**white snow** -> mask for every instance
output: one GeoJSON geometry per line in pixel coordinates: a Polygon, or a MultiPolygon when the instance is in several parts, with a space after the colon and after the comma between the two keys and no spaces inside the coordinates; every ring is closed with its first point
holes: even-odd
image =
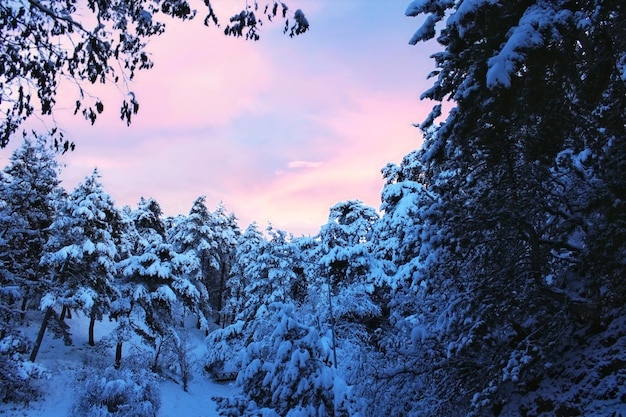
{"type": "MultiPolygon", "coordinates": [[[[114,348],[90,347],[87,342],[89,318],[77,312],[67,321],[71,328],[73,346],[65,346],[60,339],[54,339],[50,331],[46,331],[36,363],[44,368],[45,377],[36,382],[42,393],[41,397],[25,405],[10,403],[0,403],[0,415],[19,417],[66,417],[76,398],[77,390],[80,390],[80,384],[93,370],[93,365],[106,366],[113,363],[114,348]]],[[[197,366],[193,377],[189,384],[188,392],[183,391],[182,384],[163,378],[159,383],[161,397],[161,406],[157,417],[217,417],[216,403],[211,398],[215,396],[226,397],[234,396],[239,390],[233,384],[217,384],[203,374],[201,366],[197,366]]],[[[204,340],[204,331],[199,331],[194,328],[189,330],[195,348],[192,353],[198,362],[207,350],[204,340]]],[[[116,324],[106,319],[96,324],[96,343],[112,331],[116,324]]],[[[28,337],[33,341],[39,328],[39,323],[35,322],[26,329],[28,337]]]]}
{"type": "Polygon", "coordinates": [[[46,293],[42,298],[40,302],[40,310],[44,311],[45,310],[50,307],[53,307],[56,303],[57,300],[55,295],[51,293],[46,293]]]}
{"type": "Polygon", "coordinates": [[[176,295],[175,294],[169,286],[163,285],[156,290],[155,297],[161,299],[170,303],[175,303],[177,299],[176,295]]]}
{"type": "Polygon", "coordinates": [[[426,19],[422,25],[414,34],[410,39],[409,42],[410,45],[415,45],[420,41],[430,39],[435,36],[435,26],[439,20],[436,15],[429,14],[426,19]]]}
{"type": "Polygon", "coordinates": [[[469,15],[479,12],[479,9],[486,5],[490,5],[497,4],[498,0],[466,0],[460,3],[455,13],[454,13],[448,18],[447,25],[457,25],[460,34],[464,35],[464,28],[467,24],[464,25],[463,23],[468,22],[472,22],[476,19],[468,19],[469,15]]]}
{"type": "Polygon", "coordinates": [[[454,4],[454,0],[441,0],[437,1],[431,0],[414,0],[406,7],[405,15],[409,17],[413,17],[417,16],[422,13],[441,13],[445,9],[450,7],[454,4]]]}
{"type": "Polygon", "coordinates": [[[80,306],[86,311],[90,310],[94,303],[94,299],[98,299],[98,295],[93,289],[81,287],[79,289],[74,297],[79,303],[80,306]]]}
{"type": "Polygon", "coordinates": [[[512,28],[509,32],[507,41],[498,54],[489,59],[488,63],[487,80],[487,87],[492,88],[498,86],[510,87],[511,81],[511,76],[518,68],[519,63],[523,62],[524,58],[524,51],[541,46],[544,42],[544,37],[541,32],[549,32],[555,21],[563,18],[563,15],[555,15],[554,10],[546,8],[542,6],[531,6],[524,14],[520,20],[518,26],[512,28]]]}
{"type": "Polygon", "coordinates": [[[84,253],[91,255],[95,251],[96,247],[94,243],[90,240],[88,239],[83,243],[83,247],[82,249],[84,253]]]}

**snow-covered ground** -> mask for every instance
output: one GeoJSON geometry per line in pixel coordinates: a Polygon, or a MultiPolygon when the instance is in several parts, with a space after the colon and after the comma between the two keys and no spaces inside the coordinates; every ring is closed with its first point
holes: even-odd
{"type": "MultiPolygon", "coordinates": [[[[47,377],[36,382],[41,392],[41,397],[27,404],[0,404],[0,415],[20,417],[66,417],[76,398],[81,386],[80,382],[90,375],[96,364],[108,365],[114,362],[114,349],[102,349],[97,347],[91,347],[87,344],[88,320],[83,316],[79,316],[75,313],[73,318],[66,321],[71,327],[73,346],[65,346],[61,339],[55,339],[50,331],[46,331],[36,362],[46,368],[47,377]]],[[[159,383],[162,402],[158,417],[213,417],[218,416],[215,403],[211,398],[215,396],[229,397],[238,391],[233,384],[217,384],[202,374],[202,366],[196,366],[193,377],[189,385],[188,392],[184,391],[182,385],[173,379],[163,378],[159,383]]],[[[200,362],[205,351],[204,331],[189,330],[195,347],[192,354],[200,362]]],[[[112,326],[107,319],[97,323],[95,328],[96,342],[111,330],[112,326]]],[[[24,329],[31,340],[35,339],[40,324],[36,322],[24,329]]],[[[128,345],[124,354],[128,354],[128,345]]]]}

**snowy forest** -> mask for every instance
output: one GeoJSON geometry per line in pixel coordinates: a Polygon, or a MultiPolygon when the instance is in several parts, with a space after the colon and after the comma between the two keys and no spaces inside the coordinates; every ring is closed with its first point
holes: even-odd
{"type": "MultiPolygon", "coordinates": [[[[57,154],[65,147],[55,135],[27,134],[0,176],[0,383],[1,411],[15,416],[46,396],[47,369],[37,361],[42,344],[58,339],[68,350],[79,335],[92,359],[76,358],[85,373],[75,381],[70,416],[159,416],[161,380],[173,380],[184,393],[193,379],[208,379],[235,387],[231,395],[195,394],[214,397],[219,415],[231,417],[384,416],[626,416],[626,20],[622,1],[572,1],[416,0],[409,3],[405,15],[421,19],[410,44],[433,40],[439,44],[431,88],[421,94],[436,104],[419,128],[425,139],[423,146],[382,169],[381,207],[374,209],[357,200],[341,201],[329,208],[328,220],[315,236],[296,237],[284,230],[251,224],[243,228],[223,204],[209,209],[204,195],[191,202],[188,214],[165,218],[157,200],[143,197],[135,207],[118,207],[103,187],[97,168],[72,190],[62,188],[57,154]]],[[[146,67],[137,41],[113,52],[87,47],[51,67],[19,52],[29,36],[19,36],[30,13],[33,33],[50,28],[38,21],[75,2],[24,0],[0,4],[2,108],[4,140],[22,140],[15,132],[33,111],[33,101],[53,107],[56,75],[62,71],[98,77],[112,57],[146,67]],[[43,93],[27,96],[21,87],[29,83],[43,93]]],[[[130,19],[139,38],[159,32],[142,8],[161,6],[161,12],[185,19],[184,1],[144,2],[97,2],[105,20],[130,19]]],[[[247,9],[230,35],[254,37],[256,24],[247,9]]],[[[95,120],[103,105],[77,103],[76,111],[95,120]]],[[[46,38],[63,34],[73,19],[58,19],[46,38]]],[[[305,32],[308,23],[300,11],[290,35],[305,32]]],[[[122,116],[130,120],[135,104],[123,102],[122,116]]]]}

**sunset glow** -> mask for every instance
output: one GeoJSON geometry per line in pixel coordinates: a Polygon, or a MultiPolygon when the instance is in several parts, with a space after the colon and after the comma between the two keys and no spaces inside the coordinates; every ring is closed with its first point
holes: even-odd
{"type": "Polygon", "coordinates": [[[408,41],[419,22],[404,16],[406,1],[378,2],[334,1],[290,2],[291,8],[303,8],[311,24],[310,32],[292,39],[282,34],[280,25],[265,26],[259,43],[224,37],[220,29],[203,27],[201,21],[169,23],[165,34],[151,41],[149,48],[156,66],[139,74],[129,86],[140,102],[140,111],[129,128],[119,120],[117,109],[123,94],[112,86],[97,91],[107,109],[93,127],[59,104],[55,119],[78,148],[61,159],[67,165],[62,174],[64,188],[71,189],[97,166],[106,190],[118,204],[134,207],[141,196],[157,199],[166,215],[187,214],[194,199],[204,194],[211,209],[221,202],[239,218],[241,228],[256,220],[263,229],[269,222],[296,235],[315,234],[327,219],[329,208],[338,201],[357,198],[378,209],[383,182],[379,171],[387,162],[399,162],[406,153],[420,146],[421,134],[412,124],[423,121],[431,106],[418,100],[419,94],[431,84],[426,78],[433,65],[426,48],[409,46],[408,41]]]}

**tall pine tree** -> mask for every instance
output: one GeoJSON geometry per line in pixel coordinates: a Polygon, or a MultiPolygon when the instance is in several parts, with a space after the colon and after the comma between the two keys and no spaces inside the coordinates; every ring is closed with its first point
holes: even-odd
{"type": "Polygon", "coordinates": [[[45,246],[41,263],[49,268],[50,284],[43,298],[41,308],[48,311],[56,306],[66,309],[83,310],[90,318],[88,344],[95,345],[94,332],[95,321],[102,320],[104,315],[109,313],[111,305],[119,295],[115,282],[115,276],[119,242],[121,237],[121,217],[110,196],[104,192],[98,173],[95,169],[91,176],[87,177],[84,182],[78,185],[70,195],[65,205],[60,208],[58,216],[50,227],[52,235],[45,246]]]}
{"type": "Polygon", "coordinates": [[[426,140],[423,149],[400,167],[389,167],[384,197],[386,206],[381,251],[394,289],[391,306],[397,315],[395,325],[405,327],[404,357],[419,367],[403,366],[388,370],[380,377],[412,380],[417,397],[407,403],[408,409],[425,414],[461,415],[486,412],[487,407],[498,413],[514,392],[523,392],[526,381],[543,379],[545,365],[558,358],[578,327],[592,328],[611,317],[623,305],[624,291],[615,281],[623,271],[626,256],[623,181],[617,167],[624,167],[625,112],[625,15],[620,2],[412,1],[407,9],[407,16],[427,15],[410,43],[436,38],[444,50],[435,54],[434,86],[421,96],[439,102],[422,126],[426,140]],[[434,125],[444,99],[455,102],[444,123],[434,125]]]}
{"type": "Polygon", "coordinates": [[[23,315],[31,299],[40,297],[39,281],[45,271],[39,263],[44,245],[48,239],[50,232],[49,227],[56,216],[56,206],[62,199],[62,190],[59,186],[59,165],[56,160],[54,152],[47,145],[45,137],[34,138],[25,138],[22,146],[15,151],[10,158],[10,164],[4,168],[1,184],[3,204],[0,208],[0,213],[2,228],[0,234],[2,241],[0,248],[0,258],[3,264],[6,277],[10,282],[3,283],[4,289],[15,284],[19,294],[17,298],[21,300],[20,309],[23,315]]]}

